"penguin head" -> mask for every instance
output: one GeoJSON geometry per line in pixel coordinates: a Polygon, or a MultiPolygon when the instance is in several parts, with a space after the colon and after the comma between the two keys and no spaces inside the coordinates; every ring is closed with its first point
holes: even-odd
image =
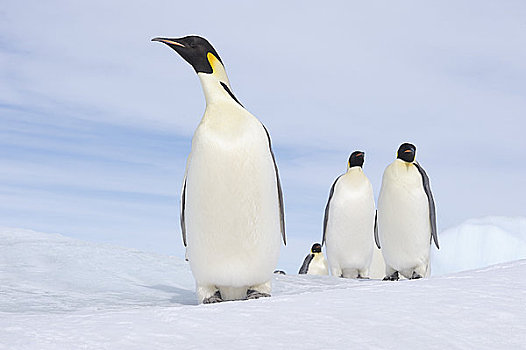
{"type": "Polygon", "coordinates": [[[362,167],[364,162],[364,152],[360,151],[355,151],[350,155],[348,163],[349,168],[357,166],[362,167]]]}
{"type": "Polygon", "coordinates": [[[415,159],[416,152],[416,148],[413,144],[407,143],[403,143],[399,148],[397,152],[397,158],[409,163],[412,163],[415,159]]]}
{"type": "Polygon", "coordinates": [[[157,37],[151,40],[164,43],[174,50],[193,67],[196,73],[203,73],[210,74],[214,72],[214,65],[223,64],[219,56],[216,51],[206,39],[199,36],[187,36],[180,38],[165,38],[157,37]]]}
{"type": "Polygon", "coordinates": [[[318,243],[314,243],[311,249],[312,254],[313,253],[321,253],[321,249],[322,249],[321,245],[318,243]]]}

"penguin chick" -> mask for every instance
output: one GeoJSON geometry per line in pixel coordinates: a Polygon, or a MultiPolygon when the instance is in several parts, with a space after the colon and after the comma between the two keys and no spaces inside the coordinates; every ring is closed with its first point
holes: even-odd
{"type": "Polygon", "coordinates": [[[314,243],[311,249],[311,253],[307,255],[298,273],[300,274],[323,275],[329,275],[327,262],[325,259],[321,250],[322,246],[318,243],[314,243]]]}

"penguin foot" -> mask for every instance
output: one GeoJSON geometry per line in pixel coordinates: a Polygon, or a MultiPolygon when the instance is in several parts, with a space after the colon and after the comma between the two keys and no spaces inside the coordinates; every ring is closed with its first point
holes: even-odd
{"type": "Polygon", "coordinates": [[[209,304],[223,302],[223,300],[219,291],[219,290],[215,292],[215,294],[207,298],[203,299],[202,303],[205,304],[209,304]]]}
{"type": "Polygon", "coordinates": [[[254,299],[258,299],[264,297],[271,297],[271,295],[267,293],[257,291],[257,290],[252,289],[248,289],[247,292],[247,299],[249,300],[254,299]]]}
{"type": "Polygon", "coordinates": [[[415,272],[417,271],[413,271],[412,275],[410,279],[419,279],[423,277],[419,274],[415,272]]]}
{"type": "Polygon", "coordinates": [[[398,271],[395,271],[393,274],[385,276],[383,279],[385,281],[398,281],[399,279],[399,275],[398,271]]]}
{"type": "Polygon", "coordinates": [[[362,279],[367,280],[371,278],[364,276],[366,277],[359,275],[358,274],[357,279],[362,279]]]}

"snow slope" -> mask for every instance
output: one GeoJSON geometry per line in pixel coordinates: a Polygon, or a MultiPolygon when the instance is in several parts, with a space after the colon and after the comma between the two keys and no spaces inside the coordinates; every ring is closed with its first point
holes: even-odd
{"type": "Polygon", "coordinates": [[[285,348],[290,349],[320,348],[399,349],[417,348],[440,349],[518,349],[526,347],[526,259],[476,270],[422,280],[393,282],[348,280],[330,277],[299,275],[275,276],[273,298],[260,300],[231,302],[213,305],[196,305],[192,276],[186,264],[175,258],[105,245],[86,243],[63,237],[22,230],[2,229],[0,233],[0,349],[197,349],[202,348],[235,349],[285,348]]]}
{"type": "Polygon", "coordinates": [[[431,253],[432,272],[434,276],[477,268],[510,261],[526,258],[526,217],[482,217],[484,218],[471,219],[458,226],[442,231],[439,235],[440,247],[438,251],[432,246],[431,253]]]}
{"type": "Polygon", "coordinates": [[[0,290],[4,296],[0,301],[0,310],[10,312],[29,312],[66,311],[77,310],[81,308],[104,309],[121,307],[155,305],[171,306],[170,298],[176,298],[181,305],[194,303],[193,280],[189,269],[184,262],[177,258],[145,253],[136,250],[120,248],[109,245],[89,243],[57,235],[53,235],[24,230],[2,230],[0,234],[0,290]]]}

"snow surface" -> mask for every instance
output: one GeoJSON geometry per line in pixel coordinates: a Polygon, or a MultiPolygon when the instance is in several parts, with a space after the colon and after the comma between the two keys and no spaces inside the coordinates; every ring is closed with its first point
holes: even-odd
{"type": "Polygon", "coordinates": [[[526,258],[526,217],[485,217],[476,219],[471,219],[460,225],[443,231],[439,234],[440,250],[431,249],[431,272],[434,276],[477,268],[510,261],[526,258]]]}
{"type": "MultiPolygon", "coordinates": [[[[100,244],[88,243],[60,236],[15,229],[0,229],[0,349],[170,349],[183,348],[246,349],[275,348],[299,349],[312,348],[407,349],[415,348],[438,349],[526,349],[526,259],[484,268],[420,280],[392,282],[373,280],[350,280],[331,277],[303,275],[274,275],[273,297],[259,300],[230,302],[212,305],[197,305],[194,292],[194,282],[187,264],[182,259],[100,244]]],[[[440,242],[447,245],[447,238],[440,242]]]]}

